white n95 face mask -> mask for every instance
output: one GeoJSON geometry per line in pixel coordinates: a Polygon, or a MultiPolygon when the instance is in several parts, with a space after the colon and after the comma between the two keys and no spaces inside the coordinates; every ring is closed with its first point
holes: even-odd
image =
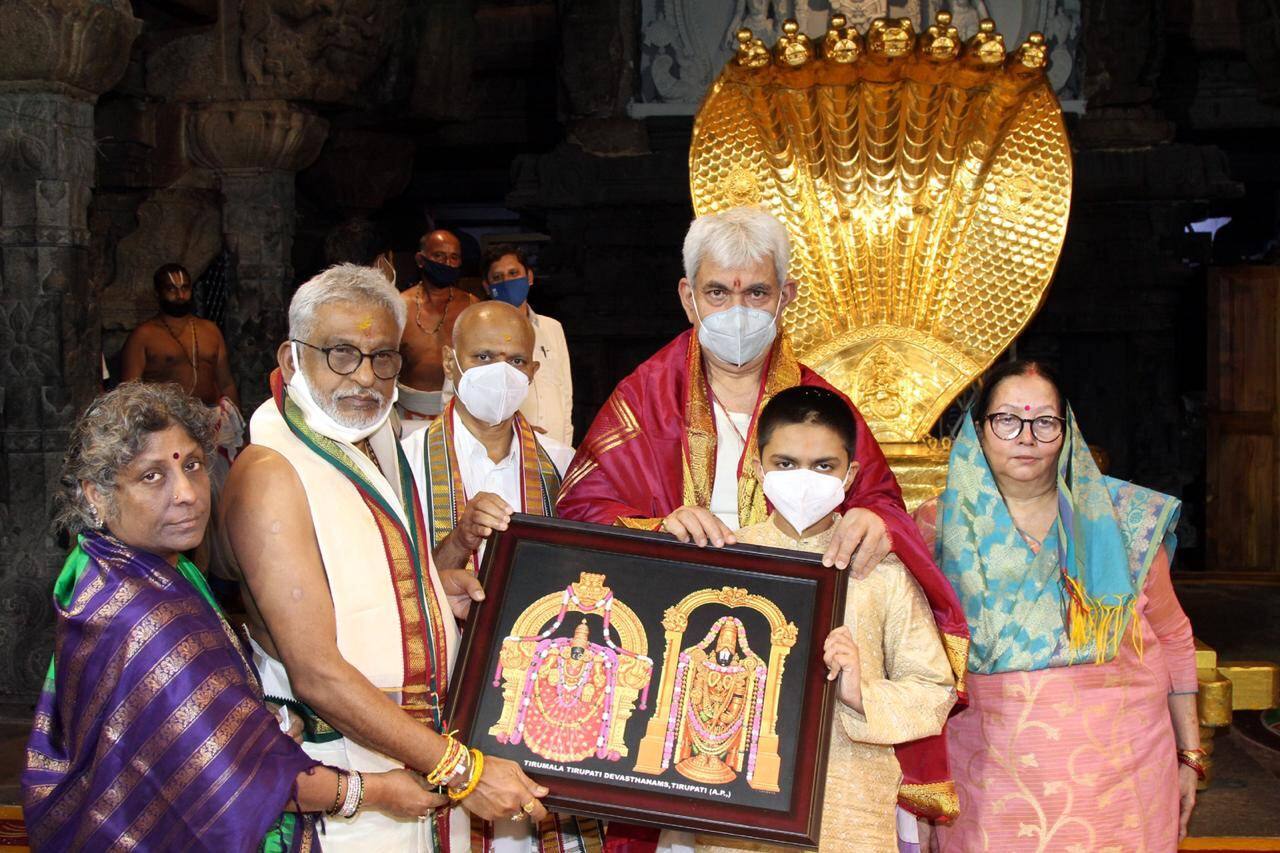
{"type": "Polygon", "coordinates": [[[835,476],[805,469],[766,472],[763,482],[763,491],[773,506],[801,536],[806,530],[839,507],[845,499],[846,482],[835,476]]]}
{"type": "Polygon", "coordinates": [[[354,445],[375,433],[385,424],[398,397],[398,387],[393,390],[391,399],[382,415],[374,422],[362,427],[348,426],[338,421],[316,401],[302,369],[299,349],[295,342],[290,343],[295,369],[293,375],[287,385],[291,397],[300,409],[307,424],[318,433],[334,440],[348,443],[354,445]]]}
{"type": "Polygon", "coordinates": [[[470,414],[486,424],[495,426],[512,417],[526,399],[530,386],[530,379],[522,372],[506,362],[499,362],[473,367],[464,371],[454,354],[455,362],[461,375],[455,394],[470,414]]]}
{"type": "Polygon", "coordinates": [[[694,300],[695,314],[700,322],[698,334],[701,345],[722,361],[738,366],[750,362],[762,354],[773,342],[777,334],[777,314],[771,315],[765,310],[738,305],[701,318],[694,300]]]}

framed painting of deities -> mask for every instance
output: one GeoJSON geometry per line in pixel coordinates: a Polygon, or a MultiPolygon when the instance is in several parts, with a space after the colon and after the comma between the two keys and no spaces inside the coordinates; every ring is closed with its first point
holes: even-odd
{"type": "Polygon", "coordinates": [[[697,548],[666,535],[516,514],[487,547],[482,573],[487,599],[471,612],[450,693],[449,723],[470,746],[517,762],[552,793],[543,801],[551,810],[640,824],[817,847],[833,695],[821,657],[824,638],[844,618],[845,574],[823,567],[816,555],[747,546],[697,548]]]}

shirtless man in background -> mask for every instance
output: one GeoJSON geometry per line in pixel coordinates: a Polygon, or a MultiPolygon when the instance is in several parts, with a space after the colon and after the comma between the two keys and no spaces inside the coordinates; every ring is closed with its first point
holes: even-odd
{"type": "Polygon", "coordinates": [[[165,264],[154,272],[153,281],[160,312],[135,328],[126,341],[122,353],[122,381],[138,380],[157,383],[173,382],[211,407],[217,406],[221,398],[226,397],[238,408],[240,401],[230,368],[227,348],[221,332],[214,323],[194,316],[193,284],[189,272],[179,264],[165,264]]]}
{"type": "Polygon", "coordinates": [[[420,273],[419,282],[400,293],[409,312],[400,347],[405,362],[398,381],[398,410],[404,432],[409,433],[423,427],[440,414],[443,408],[445,375],[442,359],[442,347],[451,340],[453,326],[459,314],[478,299],[456,286],[461,272],[462,255],[460,240],[448,230],[434,230],[421,237],[415,261],[420,273]]]}
{"type": "Polygon", "coordinates": [[[240,411],[240,399],[230,367],[227,345],[217,325],[194,315],[193,283],[189,272],[180,264],[170,263],[159,267],[152,277],[160,313],[140,324],[128,337],[122,350],[122,381],[140,380],[151,383],[173,382],[216,412],[215,452],[209,460],[209,471],[215,501],[220,494],[231,464],[244,443],[245,422],[240,411]]]}

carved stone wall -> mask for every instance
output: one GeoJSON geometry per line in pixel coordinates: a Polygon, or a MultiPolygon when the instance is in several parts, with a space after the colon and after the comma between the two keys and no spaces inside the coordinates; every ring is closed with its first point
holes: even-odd
{"type": "Polygon", "coordinates": [[[95,175],[94,99],[118,80],[139,26],[125,1],[95,2],[88,0],[17,0],[0,7],[0,415],[3,462],[0,473],[0,595],[5,618],[0,619],[0,700],[29,696],[39,687],[51,649],[50,585],[65,553],[49,535],[50,487],[56,478],[72,421],[97,391],[100,374],[99,325],[90,277],[87,214],[95,175]]]}
{"type": "Polygon", "coordinates": [[[249,411],[270,395],[265,380],[275,365],[275,350],[286,335],[287,296],[293,287],[292,246],[296,220],[295,199],[295,174],[317,158],[327,133],[328,123],[311,112],[284,101],[224,101],[202,105],[191,113],[188,127],[190,151],[193,161],[218,175],[224,201],[222,216],[224,240],[236,259],[236,286],[232,294],[225,331],[229,350],[234,353],[233,370],[243,403],[249,411]]]}

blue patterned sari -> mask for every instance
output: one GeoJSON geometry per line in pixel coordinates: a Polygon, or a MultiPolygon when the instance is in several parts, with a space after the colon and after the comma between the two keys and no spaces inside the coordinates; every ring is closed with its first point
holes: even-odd
{"type": "Polygon", "coordinates": [[[950,456],[946,491],[940,496],[935,558],[959,596],[971,630],[968,671],[986,674],[1111,661],[1127,629],[1140,651],[1140,635],[1134,615],[1138,597],[1158,547],[1166,547],[1172,559],[1180,502],[1175,498],[1100,474],[1069,407],[1066,428],[1058,462],[1058,517],[1038,552],[1018,532],[986,459],[971,418],[966,417],[950,456]]]}
{"type": "Polygon", "coordinates": [[[296,775],[318,764],[285,735],[263,703],[257,679],[197,569],[183,559],[177,568],[149,553],[133,550],[114,539],[90,532],[70,555],[54,589],[57,620],[55,660],[38,703],[22,778],[25,816],[33,850],[317,850],[311,818],[284,812],[295,794],[296,775]]]}

